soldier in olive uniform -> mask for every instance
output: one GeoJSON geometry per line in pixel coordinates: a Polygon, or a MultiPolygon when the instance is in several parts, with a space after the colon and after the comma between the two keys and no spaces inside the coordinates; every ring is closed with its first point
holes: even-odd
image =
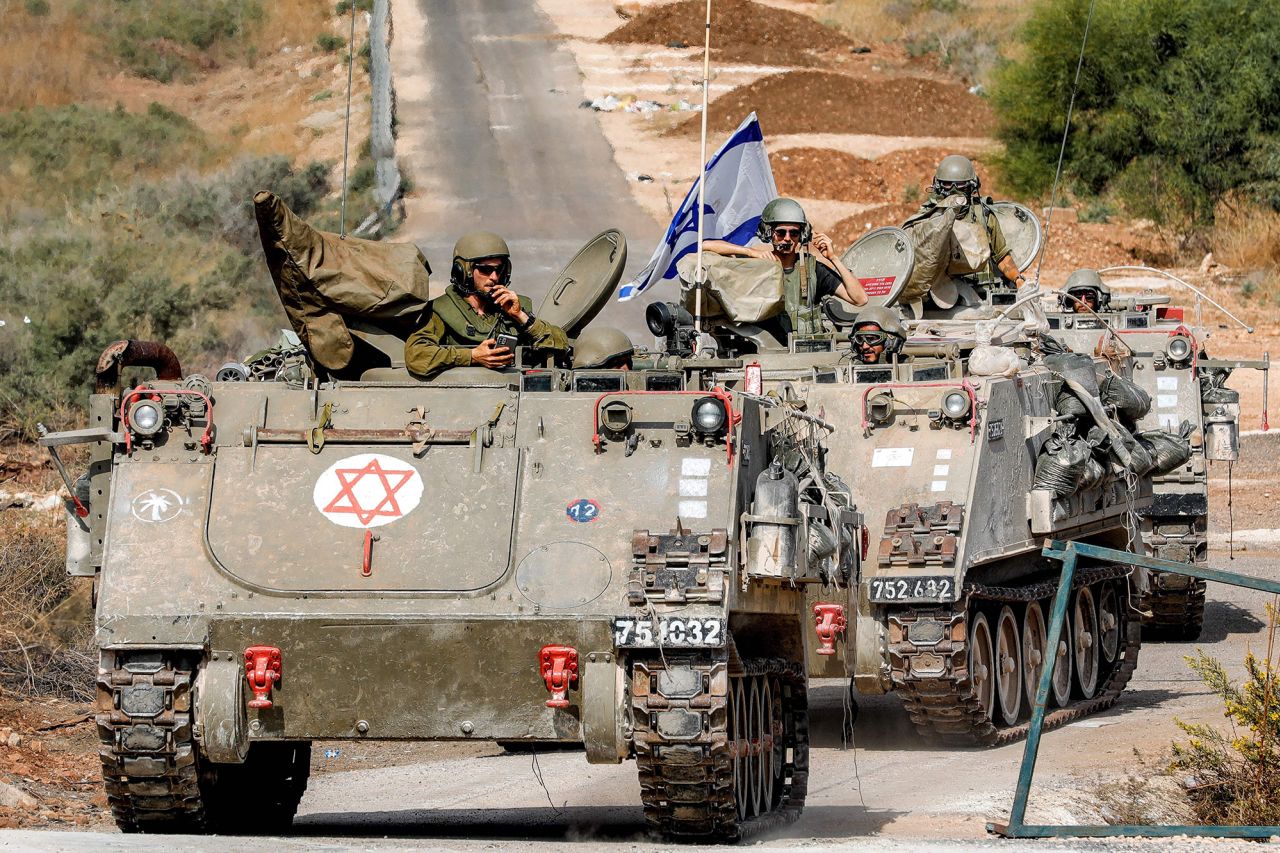
{"type": "Polygon", "coordinates": [[[876,364],[888,362],[894,354],[900,351],[906,339],[906,331],[894,310],[880,306],[872,306],[861,311],[857,316],[851,338],[855,355],[864,364],[876,364]]]}
{"type": "Polygon", "coordinates": [[[998,219],[988,206],[990,200],[979,197],[980,182],[973,164],[967,157],[952,154],[944,158],[936,169],[930,198],[911,221],[928,216],[946,206],[957,206],[959,211],[952,229],[951,255],[945,270],[947,275],[956,278],[976,278],[980,284],[1001,277],[1019,287],[1026,281],[1012,256],[998,219]]]}
{"type": "Polygon", "coordinates": [[[1074,313],[1086,313],[1106,310],[1110,300],[1110,290],[1103,282],[1097,271],[1092,269],[1080,269],[1073,272],[1068,278],[1063,288],[1063,293],[1072,298],[1063,298],[1066,309],[1074,313]]]}
{"type": "Polygon", "coordinates": [[[776,261],[783,267],[785,309],[780,317],[781,333],[807,335],[823,332],[820,304],[827,297],[834,295],[856,306],[865,305],[867,297],[857,278],[845,267],[827,235],[814,233],[801,206],[790,198],[776,198],[764,207],[756,237],[768,246],[754,247],[741,246],[721,240],[704,240],[704,250],[727,256],[750,257],[776,261]],[[815,253],[806,250],[811,246],[815,253]]]}
{"type": "Polygon", "coordinates": [[[517,295],[509,286],[512,266],[508,246],[500,236],[487,232],[476,232],[463,237],[455,244],[450,285],[443,295],[431,301],[429,321],[408,338],[405,349],[406,365],[411,373],[422,378],[430,378],[447,368],[475,365],[497,370],[514,363],[514,354],[510,348],[497,345],[496,336],[509,334],[533,349],[565,352],[569,345],[564,330],[536,318],[527,297],[517,295]]]}

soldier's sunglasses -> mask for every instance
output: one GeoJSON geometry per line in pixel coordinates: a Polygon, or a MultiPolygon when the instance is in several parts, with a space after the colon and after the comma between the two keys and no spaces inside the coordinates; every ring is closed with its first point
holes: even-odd
{"type": "Polygon", "coordinates": [[[855,332],[852,338],[855,344],[862,346],[871,346],[871,347],[883,345],[887,339],[887,333],[881,331],[877,332],[855,332]]]}
{"type": "Polygon", "coordinates": [[[773,237],[779,239],[785,239],[789,237],[798,240],[802,234],[802,229],[797,227],[776,227],[772,229],[773,237]]]}
{"type": "Polygon", "coordinates": [[[497,274],[501,274],[505,266],[502,262],[495,264],[475,264],[473,268],[483,276],[487,277],[497,274]]]}

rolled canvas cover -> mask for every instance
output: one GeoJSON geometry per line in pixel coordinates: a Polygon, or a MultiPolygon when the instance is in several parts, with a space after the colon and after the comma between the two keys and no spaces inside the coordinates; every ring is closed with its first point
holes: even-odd
{"type": "MultiPolygon", "coordinates": [[[[725,315],[730,321],[738,323],[757,323],[775,316],[782,310],[784,303],[782,266],[775,261],[767,259],[728,257],[704,252],[703,261],[707,276],[707,284],[703,307],[704,316],[725,315]]],[[[696,277],[696,254],[690,253],[677,262],[677,271],[686,287],[684,301],[686,309],[692,312],[694,295],[691,286],[696,277]]]]}
{"type": "Polygon", "coordinates": [[[317,363],[337,371],[351,363],[355,348],[344,317],[360,317],[408,333],[420,322],[429,302],[429,269],[426,259],[414,244],[377,242],[318,231],[296,216],[278,196],[266,191],[254,195],[255,213],[267,263],[289,321],[317,363]]]}

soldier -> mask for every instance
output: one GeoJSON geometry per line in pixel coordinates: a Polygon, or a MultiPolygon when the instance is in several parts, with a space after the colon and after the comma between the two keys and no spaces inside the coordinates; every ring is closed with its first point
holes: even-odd
{"type": "Polygon", "coordinates": [[[427,323],[408,337],[405,349],[406,365],[411,373],[422,378],[429,378],[450,367],[476,365],[498,370],[514,363],[514,354],[509,347],[497,345],[498,335],[510,336],[535,349],[564,352],[569,346],[564,330],[536,318],[527,297],[517,295],[509,286],[512,267],[508,246],[500,236],[489,232],[475,232],[460,238],[455,245],[449,285],[444,294],[431,302],[431,312],[427,323]]]}
{"type": "Polygon", "coordinates": [[[755,237],[769,247],[746,247],[720,240],[704,240],[704,250],[723,255],[774,260],[783,267],[785,309],[780,319],[783,334],[814,334],[822,331],[820,303],[826,297],[834,295],[856,306],[864,305],[868,299],[856,277],[844,266],[827,235],[814,233],[801,206],[792,199],[779,197],[769,202],[763,210],[755,237]],[[816,254],[805,251],[810,245],[816,254]]]}
{"type": "Polygon", "coordinates": [[[895,354],[900,351],[906,339],[906,331],[895,312],[891,309],[880,306],[871,306],[860,312],[857,317],[851,338],[854,350],[859,360],[865,364],[874,364],[885,363],[895,354]]]}
{"type": "Polygon", "coordinates": [[[1061,291],[1069,297],[1062,300],[1070,311],[1077,313],[1106,311],[1110,298],[1110,291],[1103,282],[1097,271],[1092,269],[1078,269],[1069,276],[1061,291]]]}
{"type": "Polygon", "coordinates": [[[931,196],[914,219],[925,216],[946,205],[957,206],[959,211],[952,229],[951,253],[945,271],[947,275],[958,278],[988,275],[993,279],[999,276],[1019,287],[1026,281],[1013,259],[998,220],[979,195],[980,182],[972,162],[965,156],[952,154],[944,158],[938,165],[933,182],[931,196]]]}
{"type": "Polygon", "coordinates": [[[575,340],[573,347],[573,368],[578,369],[631,369],[634,352],[634,346],[628,336],[620,330],[612,327],[595,327],[586,330],[575,340]]]}

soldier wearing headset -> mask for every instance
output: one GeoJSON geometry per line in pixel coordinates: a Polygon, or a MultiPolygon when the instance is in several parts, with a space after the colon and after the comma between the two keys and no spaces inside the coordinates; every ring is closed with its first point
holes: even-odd
{"type": "Polygon", "coordinates": [[[749,257],[773,260],[782,266],[784,278],[784,312],[779,316],[785,334],[812,335],[823,331],[820,303],[832,294],[855,306],[865,305],[867,297],[857,278],[845,267],[827,235],[814,233],[801,206],[795,200],[780,197],[769,202],[763,210],[756,237],[766,246],[741,246],[721,240],[703,240],[703,250],[726,256],[749,257]]]}
{"type": "Polygon", "coordinates": [[[515,355],[510,345],[514,341],[537,350],[567,352],[568,340],[564,330],[536,318],[531,309],[531,300],[510,290],[511,262],[509,249],[502,237],[489,232],[476,232],[460,238],[455,245],[449,286],[444,294],[431,302],[429,318],[424,326],[409,336],[405,346],[406,365],[412,374],[421,378],[430,378],[450,367],[475,365],[497,370],[514,364],[515,355]]]}

